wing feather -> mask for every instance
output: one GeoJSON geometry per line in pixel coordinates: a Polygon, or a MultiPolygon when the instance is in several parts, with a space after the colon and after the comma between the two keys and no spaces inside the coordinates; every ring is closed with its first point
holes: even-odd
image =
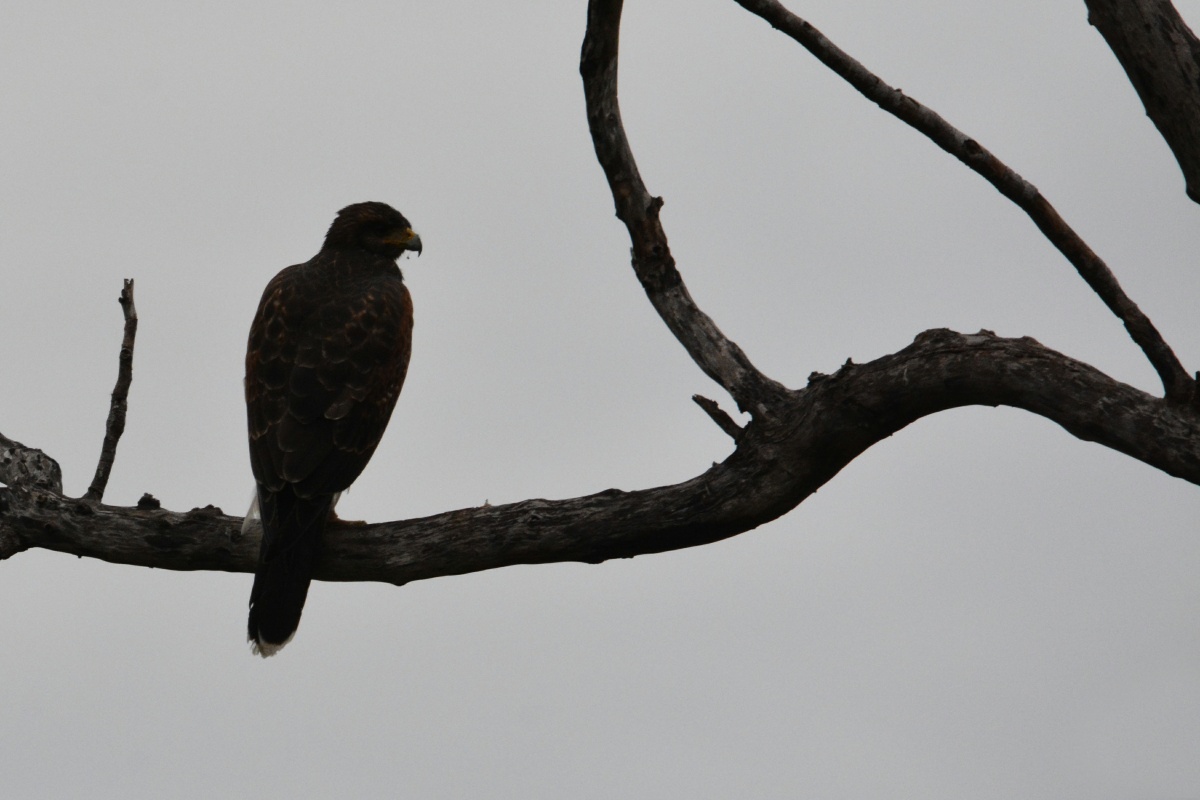
{"type": "Polygon", "coordinates": [[[328,279],[315,261],[286,269],[268,284],[251,329],[246,366],[246,392],[252,468],[258,481],[273,491],[290,484],[301,497],[345,490],[360,474],[381,439],[403,384],[411,351],[412,303],[398,271],[342,286],[328,279]]]}

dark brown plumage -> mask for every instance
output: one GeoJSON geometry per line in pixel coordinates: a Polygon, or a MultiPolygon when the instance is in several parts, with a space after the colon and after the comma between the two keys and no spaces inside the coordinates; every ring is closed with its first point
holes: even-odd
{"type": "Polygon", "coordinates": [[[267,285],[250,330],[245,381],[251,459],[263,529],[262,545],[250,601],[248,633],[254,652],[268,657],[289,641],[298,625],[324,529],[338,495],[360,475],[381,439],[402,386],[409,362],[413,318],[411,298],[395,261],[405,250],[421,251],[421,241],[401,214],[384,203],[369,202],[349,206],[338,212],[319,253],[306,263],[285,268],[267,285]]]}

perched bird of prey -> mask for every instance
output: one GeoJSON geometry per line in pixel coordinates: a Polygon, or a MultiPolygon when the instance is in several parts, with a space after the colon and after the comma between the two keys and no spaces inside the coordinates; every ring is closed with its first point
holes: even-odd
{"type": "Polygon", "coordinates": [[[320,251],[309,261],[283,269],[267,285],[250,329],[245,378],[250,454],[263,530],[260,553],[250,600],[248,636],[255,654],[271,656],[290,640],[298,626],[324,530],[338,495],[360,475],[381,439],[404,382],[411,352],[412,302],[396,260],[405,251],[421,252],[422,242],[404,216],[383,202],[365,202],[344,207],[333,221],[320,251]]]}

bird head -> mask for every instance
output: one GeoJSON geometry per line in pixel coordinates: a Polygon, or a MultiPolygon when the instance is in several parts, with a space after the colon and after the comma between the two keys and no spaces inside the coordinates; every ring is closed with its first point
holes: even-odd
{"type": "Polygon", "coordinates": [[[358,249],[395,259],[407,250],[414,251],[419,255],[422,251],[421,240],[403,215],[385,203],[370,201],[351,205],[341,209],[328,231],[325,240],[325,247],[337,249],[358,249]]]}

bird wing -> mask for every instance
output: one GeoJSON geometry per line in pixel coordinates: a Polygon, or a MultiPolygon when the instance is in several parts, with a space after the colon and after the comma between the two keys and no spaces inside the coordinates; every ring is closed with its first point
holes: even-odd
{"type": "Polygon", "coordinates": [[[381,439],[403,384],[411,352],[412,306],[410,295],[398,274],[357,284],[349,289],[322,279],[312,263],[285,268],[267,286],[250,332],[245,380],[252,468],[258,482],[274,492],[290,484],[301,497],[345,490],[360,474],[381,439]]]}

